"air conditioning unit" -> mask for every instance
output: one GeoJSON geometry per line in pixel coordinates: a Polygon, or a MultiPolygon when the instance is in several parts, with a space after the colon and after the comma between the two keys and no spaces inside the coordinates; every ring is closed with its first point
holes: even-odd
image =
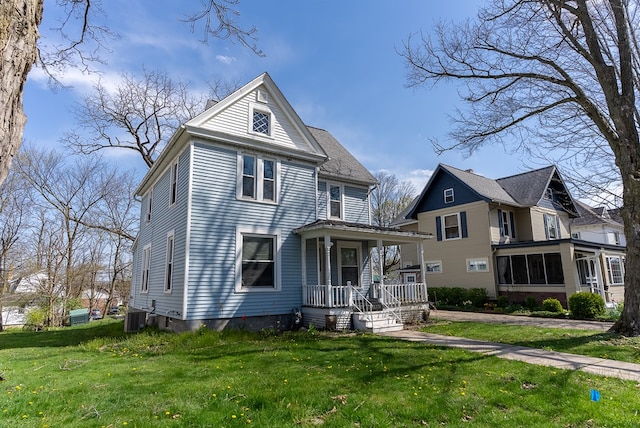
{"type": "Polygon", "coordinates": [[[145,327],[146,319],[146,312],[142,311],[132,311],[127,313],[125,319],[125,333],[130,333],[139,331],[145,327]]]}

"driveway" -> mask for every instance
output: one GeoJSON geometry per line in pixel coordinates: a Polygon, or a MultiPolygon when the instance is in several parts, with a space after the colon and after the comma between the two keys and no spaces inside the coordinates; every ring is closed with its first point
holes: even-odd
{"type": "Polygon", "coordinates": [[[520,315],[511,315],[488,313],[469,312],[438,310],[437,309],[430,312],[430,319],[457,321],[465,321],[495,323],[501,324],[518,325],[553,328],[580,329],[587,330],[608,331],[612,326],[614,322],[582,321],[584,320],[562,319],[542,318],[520,315]]]}

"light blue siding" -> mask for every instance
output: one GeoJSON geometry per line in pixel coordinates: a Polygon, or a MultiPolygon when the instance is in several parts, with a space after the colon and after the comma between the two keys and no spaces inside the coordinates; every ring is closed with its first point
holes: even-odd
{"type": "Polygon", "coordinates": [[[324,181],[318,181],[318,193],[317,197],[318,215],[318,219],[327,219],[327,202],[328,198],[327,189],[327,183],[324,181]]]}
{"type": "Polygon", "coordinates": [[[182,314],[185,266],[185,251],[188,195],[189,152],[187,148],[179,157],[178,170],[178,191],[176,204],[169,206],[171,173],[170,168],[165,171],[153,187],[152,208],[151,222],[147,222],[146,217],[149,192],[142,199],[140,217],[140,231],[135,251],[132,284],[132,307],[150,309],[153,305],[155,314],[177,316],[182,314]],[[165,282],[167,251],[167,236],[171,230],[174,235],[174,249],[172,290],[169,294],[165,292],[165,282]],[[142,262],[143,250],[151,243],[151,261],[148,293],[141,293],[142,262]]]}
{"type": "Polygon", "coordinates": [[[366,188],[353,187],[349,186],[344,186],[344,196],[343,200],[345,205],[344,207],[345,221],[349,222],[358,223],[369,224],[370,222],[369,210],[368,189],[366,188]]]}
{"type": "Polygon", "coordinates": [[[302,289],[301,250],[300,238],[291,231],[296,228],[314,221],[316,216],[315,185],[315,170],[314,166],[285,161],[280,162],[280,192],[277,205],[236,199],[237,152],[203,143],[195,143],[194,150],[193,183],[188,290],[188,319],[202,319],[268,315],[289,313],[292,308],[300,305],[302,289]],[[242,226],[278,230],[281,237],[280,260],[281,290],[254,292],[235,292],[236,264],[236,228],[242,226]]]}

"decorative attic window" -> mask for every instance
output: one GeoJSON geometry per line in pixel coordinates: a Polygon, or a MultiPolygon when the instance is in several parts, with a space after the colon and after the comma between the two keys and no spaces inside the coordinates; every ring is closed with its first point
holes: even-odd
{"type": "Polygon", "coordinates": [[[249,104],[248,121],[248,133],[261,136],[273,137],[273,114],[265,103],[250,102],[249,104]]]}
{"type": "Polygon", "coordinates": [[[252,130],[257,133],[265,134],[266,135],[270,135],[270,114],[256,110],[253,110],[253,121],[252,130]]]}
{"type": "Polygon", "coordinates": [[[448,204],[449,203],[453,203],[454,201],[454,190],[453,188],[449,188],[444,190],[444,203],[448,204]]]}

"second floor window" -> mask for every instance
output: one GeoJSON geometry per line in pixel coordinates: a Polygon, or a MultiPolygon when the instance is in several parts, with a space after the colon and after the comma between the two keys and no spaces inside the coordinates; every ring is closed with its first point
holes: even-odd
{"type": "Polygon", "coordinates": [[[508,211],[498,210],[499,223],[500,231],[500,236],[504,237],[508,237],[515,238],[515,233],[514,216],[512,212],[508,211]]]}
{"type": "Polygon", "coordinates": [[[560,232],[559,228],[558,217],[554,215],[548,214],[544,214],[544,221],[546,232],[546,239],[560,239],[560,232]]]}
{"type": "Polygon", "coordinates": [[[456,239],[461,237],[460,219],[458,213],[454,214],[443,216],[443,226],[444,236],[445,240],[452,239],[456,239]]]}
{"type": "Polygon", "coordinates": [[[178,189],[177,191],[178,169],[178,163],[177,161],[171,165],[171,169],[170,200],[170,205],[172,205],[176,203],[177,199],[177,195],[178,189]]]}
{"type": "Polygon", "coordinates": [[[251,155],[243,155],[239,157],[240,171],[239,178],[239,197],[245,199],[251,199],[260,201],[277,202],[277,161],[266,159],[251,155]]]}
{"type": "Polygon", "coordinates": [[[342,218],[342,191],[340,185],[329,185],[330,205],[330,217],[335,218],[342,218]]]}

